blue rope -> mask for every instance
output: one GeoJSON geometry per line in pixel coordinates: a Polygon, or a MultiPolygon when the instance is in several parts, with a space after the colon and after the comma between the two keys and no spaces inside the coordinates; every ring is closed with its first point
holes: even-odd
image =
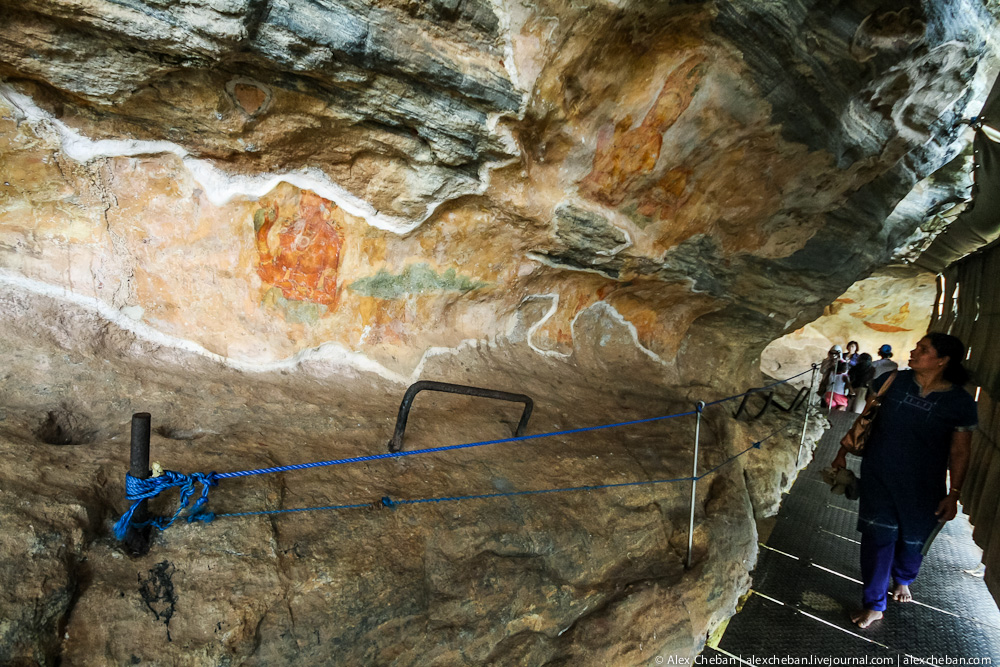
{"type": "Polygon", "coordinates": [[[162,530],[172,525],[185,509],[189,510],[186,519],[189,523],[196,521],[210,522],[215,518],[213,514],[201,511],[208,500],[209,488],[217,485],[217,473],[194,473],[187,475],[171,471],[164,471],[162,475],[145,479],[137,478],[129,474],[126,475],[126,498],[135,501],[132,505],[114,525],[114,534],[120,540],[124,539],[134,514],[142,502],[156,496],[165,489],[176,487],[180,489],[179,507],[171,517],[158,517],[132,525],[139,527],[150,525],[162,530]],[[201,494],[192,507],[188,507],[198,482],[202,485],[201,494]]]}
{"type": "Polygon", "coordinates": [[[259,516],[260,515],[272,515],[286,513],[302,512],[326,510],[341,510],[348,509],[369,508],[373,507],[373,503],[361,503],[359,504],[351,504],[324,506],[303,508],[297,508],[262,511],[257,511],[233,513],[223,513],[215,515],[215,518],[230,517],[259,516]]]}
{"type": "Polygon", "coordinates": [[[751,389],[739,394],[734,395],[705,404],[705,407],[708,407],[726,402],[749,394],[758,393],[779,385],[784,384],[813,371],[811,367],[810,369],[785,379],[771,383],[762,387],[751,389]]]}
{"type": "MultiPolygon", "coordinates": [[[[647,423],[696,414],[697,410],[630,421],[553,432],[462,444],[354,457],[316,462],[216,474],[216,479],[222,479],[274,473],[345,464],[379,460],[485,446],[531,440],[647,423]]],[[[811,369],[781,381],[709,403],[703,407],[711,406],[741,397],[746,394],[759,392],[778,385],[786,383],[811,371],[811,369]]]]}
{"type": "Polygon", "coordinates": [[[392,509],[397,506],[487,499],[503,497],[521,496],[578,491],[590,491],[631,486],[646,485],[688,481],[692,481],[691,477],[651,480],[607,484],[505,492],[459,496],[395,500],[386,495],[376,504],[371,503],[262,511],[218,514],[217,517],[239,517],[276,514],[292,512],[302,512],[335,509],[346,509],[369,508],[379,506],[392,509]]]}
{"type": "Polygon", "coordinates": [[[774,431],[760,440],[756,441],[750,446],[737,454],[730,457],[718,465],[707,471],[697,478],[699,480],[716,471],[736,459],[744,455],[752,449],[759,449],[764,442],[778,434],[789,429],[791,427],[787,425],[774,431]]]}
{"type": "MultiPolygon", "coordinates": [[[[706,404],[698,403],[697,410],[656,417],[540,434],[422,449],[388,453],[225,473],[192,473],[188,475],[174,471],[164,471],[163,475],[143,480],[126,474],[126,498],[135,502],[114,525],[114,533],[119,540],[123,539],[135,513],[143,501],[154,497],[166,489],[176,487],[180,489],[179,507],[171,517],[158,517],[134,525],[139,527],[151,525],[162,530],[173,524],[187,508],[187,522],[210,522],[216,518],[215,514],[202,510],[208,499],[209,488],[217,485],[220,479],[240,477],[386,459],[553,437],[659,421],[696,414],[705,408],[785,383],[812,371],[811,369],[780,381],[706,404]],[[196,483],[202,484],[201,494],[192,507],[188,507],[196,483]]],[[[410,504],[558,492],[581,490],[593,490],[640,484],[652,484],[700,479],[754,447],[758,448],[763,440],[699,477],[553,489],[405,501],[392,501],[387,497],[383,499],[383,506],[390,507],[395,504],[410,504]]],[[[356,504],[323,507],[222,514],[217,516],[248,516],[331,509],[350,509],[370,506],[370,504],[356,504]]]]}
{"type": "Polygon", "coordinates": [[[693,415],[694,411],[617,423],[553,432],[462,444],[355,457],[316,462],[217,474],[216,478],[221,479],[289,471],[394,458],[492,445],[546,438],[555,436],[566,435],[659,421],[693,415]]]}
{"type": "Polygon", "coordinates": [[[395,500],[386,495],[376,503],[351,504],[315,507],[217,514],[216,517],[241,517],[280,514],[284,513],[381,507],[393,509],[397,506],[485,499],[578,491],[592,491],[611,488],[691,481],[699,481],[752,450],[757,449],[767,440],[790,428],[786,425],[774,431],[760,440],[756,441],[745,449],[697,477],[688,477],[606,484],[493,493],[444,497],[395,500]]]}

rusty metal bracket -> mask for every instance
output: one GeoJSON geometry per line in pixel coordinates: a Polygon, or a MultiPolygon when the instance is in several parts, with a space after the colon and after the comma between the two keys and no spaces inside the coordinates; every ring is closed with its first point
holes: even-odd
{"type": "Polygon", "coordinates": [[[527,395],[510,393],[501,391],[462,385],[431,381],[418,381],[409,387],[405,393],[401,403],[393,436],[388,443],[388,452],[402,452],[404,433],[411,405],[417,393],[424,390],[444,392],[522,403],[525,405],[521,418],[515,430],[515,437],[522,436],[533,409],[533,400],[527,395]]]}

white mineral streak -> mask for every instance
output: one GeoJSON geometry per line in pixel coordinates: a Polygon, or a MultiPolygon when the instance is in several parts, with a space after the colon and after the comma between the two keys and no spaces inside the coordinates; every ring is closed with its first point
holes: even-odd
{"type": "MultiPolygon", "coordinates": [[[[99,316],[144,341],[163,347],[181,350],[201,356],[242,372],[264,373],[286,370],[298,370],[309,372],[309,366],[345,366],[357,371],[376,375],[392,382],[408,385],[419,380],[427,362],[434,357],[457,354],[467,349],[477,349],[490,345],[489,341],[474,339],[461,340],[455,347],[433,347],[426,350],[417,364],[409,374],[396,373],[361,353],[354,352],[337,343],[325,343],[317,347],[303,350],[288,358],[271,362],[259,362],[237,359],[215,353],[189,340],[166,334],[136,319],[136,313],[127,308],[119,310],[96,298],[82,295],[60,286],[52,285],[0,269],[0,285],[67,302],[99,316]]],[[[540,353],[546,353],[531,346],[540,353]]]]}
{"type": "Polygon", "coordinates": [[[609,276],[598,268],[594,268],[579,266],[569,266],[553,261],[546,256],[535,252],[527,252],[526,257],[549,267],[565,271],[575,271],[591,273],[607,278],[609,276]]]}
{"type": "Polygon", "coordinates": [[[630,334],[634,345],[642,352],[658,363],[666,365],[665,361],[661,357],[651,350],[642,345],[639,339],[637,328],[609,303],[605,301],[599,301],[580,311],[574,318],[571,323],[571,331],[575,339],[575,327],[577,319],[589,310],[603,310],[605,315],[607,315],[622,325],[626,327],[630,334]]]}
{"type": "Polygon", "coordinates": [[[521,113],[522,117],[532,90],[545,64],[547,48],[554,44],[550,39],[559,22],[554,16],[541,16],[536,7],[518,0],[490,0],[494,13],[498,19],[503,38],[504,56],[502,61],[511,82],[522,94],[521,113]],[[536,26],[543,33],[541,37],[532,34],[528,26],[536,26]]]}
{"type": "Polygon", "coordinates": [[[503,37],[503,48],[504,56],[502,62],[514,87],[522,90],[522,110],[524,106],[524,91],[519,80],[518,70],[514,55],[513,37],[511,32],[512,28],[511,12],[505,0],[491,0],[492,9],[499,23],[499,30],[503,37]]]}
{"type": "MultiPolygon", "coordinates": [[[[605,301],[599,301],[577,313],[571,322],[571,333],[575,341],[576,335],[575,329],[577,321],[582,315],[591,310],[600,310],[617,322],[622,325],[629,331],[633,344],[643,353],[659,364],[666,365],[665,361],[656,353],[642,345],[639,339],[637,328],[622,315],[610,304],[605,301]]],[[[553,350],[544,350],[535,345],[532,339],[537,330],[542,326],[557,312],[559,305],[559,295],[555,293],[529,295],[522,299],[521,304],[534,300],[550,300],[550,307],[542,317],[529,328],[526,337],[528,346],[535,352],[541,355],[562,358],[570,357],[572,353],[564,353],[553,350]]]]}
{"type": "MultiPolygon", "coordinates": [[[[16,91],[7,84],[0,84],[0,97],[15,109],[19,122],[26,121],[40,128],[47,128],[56,133],[61,141],[62,152],[74,161],[86,163],[93,159],[169,153],[179,157],[214,205],[221,206],[239,196],[256,200],[270,192],[283,181],[301,189],[310,190],[320,196],[333,202],[350,215],[363,219],[372,227],[402,235],[413,231],[429,218],[437,207],[452,197],[428,203],[425,215],[417,220],[382,214],[366,201],[348,192],[336,184],[320,169],[310,168],[281,173],[248,175],[227,173],[210,161],[192,157],[183,147],[168,141],[124,140],[94,140],[84,136],[37,106],[31,98],[16,91]]],[[[505,163],[488,163],[480,169],[479,184],[454,191],[453,197],[482,194],[489,185],[489,172],[505,163]]]]}
{"type": "Polygon", "coordinates": [[[424,363],[423,358],[410,377],[392,371],[363,355],[346,349],[339,344],[327,343],[315,348],[304,350],[286,359],[265,363],[234,359],[212,352],[192,341],[166,334],[142,322],[98,299],[76,293],[66,288],[31,279],[15,273],[0,269],[0,285],[69,303],[95,314],[149,343],[192,353],[207,358],[243,372],[266,372],[296,369],[309,362],[323,362],[346,365],[360,371],[372,373],[393,382],[408,384],[415,380],[424,363]]]}
{"type": "Polygon", "coordinates": [[[550,299],[550,306],[547,312],[534,324],[529,328],[526,337],[529,347],[535,352],[541,355],[562,358],[570,357],[570,353],[563,353],[553,350],[545,350],[538,347],[533,343],[532,339],[536,331],[549,319],[557,312],[559,303],[559,297],[558,293],[550,293],[546,294],[536,294],[530,295],[521,300],[521,305],[532,300],[539,300],[550,299]]]}

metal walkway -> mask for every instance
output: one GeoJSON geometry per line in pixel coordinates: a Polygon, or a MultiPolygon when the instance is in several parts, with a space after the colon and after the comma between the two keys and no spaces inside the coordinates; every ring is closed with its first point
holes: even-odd
{"type": "MultiPolygon", "coordinates": [[[[841,438],[856,416],[846,412],[831,413],[831,426],[818,445],[811,464],[801,473],[785,499],[753,573],[753,587],[740,612],[731,619],[722,636],[711,640],[701,656],[718,664],[828,664],[912,664],[916,663],[1000,665],[1000,612],[979,575],[981,551],[972,543],[972,529],[964,513],[948,523],[935,540],[912,587],[914,603],[890,602],[884,618],[863,631],[853,625],[848,614],[860,606],[859,533],[855,530],[857,502],[832,494],[820,474],[835,456],[841,438]]],[[[850,457],[852,469],[857,473],[861,461],[850,457]]]]}

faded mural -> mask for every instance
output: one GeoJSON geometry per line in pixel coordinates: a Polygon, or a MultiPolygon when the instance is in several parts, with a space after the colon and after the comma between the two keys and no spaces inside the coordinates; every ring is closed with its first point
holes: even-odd
{"type": "Polygon", "coordinates": [[[809,364],[823,359],[832,344],[844,345],[851,340],[859,342],[861,351],[869,353],[875,358],[879,347],[887,343],[893,348],[893,358],[901,367],[906,365],[909,352],[927,331],[936,293],[935,275],[904,267],[890,267],[854,284],[846,293],[827,307],[819,319],[771,343],[762,353],[761,369],[773,375],[778,375],[790,368],[806,368],[809,364]]]}
{"type": "Polygon", "coordinates": [[[302,191],[298,207],[289,212],[280,211],[277,204],[258,209],[254,214],[255,239],[258,256],[257,274],[264,283],[278,288],[285,299],[316,303],[331,309],[338,303],[338,267],[343,240],[334,217],[338,207],[308,191],[302,191]]]}

